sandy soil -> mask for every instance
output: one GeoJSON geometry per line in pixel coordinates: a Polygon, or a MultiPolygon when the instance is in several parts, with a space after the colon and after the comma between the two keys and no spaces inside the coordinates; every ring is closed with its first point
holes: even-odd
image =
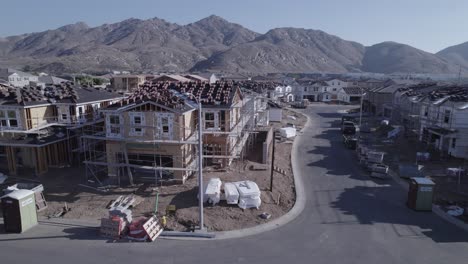
{"type": "MultiPolygon", "coordinates": [[[[192,177],[185,185],[161,186],[156,187],[149,184],[138,184],[131,188],[118,188],[110,189],[106,192],[80,186],[83,182],[84,168],[63,168],[61,169],[51,169],[47,174],[40,177],[41,182],[45,188],[45,196],[48,203],[48,208],[39,214],[44,217],[50,216],[61,210],[66,204],[71,210],[63,216],[64,218],[75,219],[98,220],[109,215],[107,207],[111,201],[121,195],[135,195],[141,198],[142,202],[132,209],[133,217],[151,215],[156,209],[159,216],[166,215],[166,209],[168,205],[176,205],[176,213],[168,216],[167,228],[175,230],[187,230],[198,223],[197,177],[192,177]],[[156,200],[157,193],[159,193],[157,205],[156,200]]],[[[292,147],[292,140],[281,140],[276,142],[275,166],[285,170],[285,175],[275,172],[273,178],[274,185],[272,193],[269,191],[270,183],[270,164],[262,165],[246,159],[234,162],[230,168],[224,171],[211,171],[208,167],[204,174],[205,184],[211,178],[217,177],[230,182],[244,180],[251,180],[256,182],[261,190],[262,205],[259,210],[255,209],[243,210],[235,205],[228,205],[223,201],[215,207],[206,206],[204,213],[206,227],[210,230],[232,230],[254,226],[279,217],[291,209],[294,204],[295,197],[293,176],[291,168],[290,155],[292,147]],[[258,216],[263,212],[271,213],[272,217],[268,220],[263,220],[258,216]],[[266,170],[254,171],[250,170],[251,165],[263,166],[266,170]]],[[[283,122],[272,125],[276,128],[281,127],[289,123],[294,124],[299,131],[306,121],[305,117],[286,109],[283,114],[283,122]],[[297,120],[292,120],[289,116],[294,116],[297,120]]]]}

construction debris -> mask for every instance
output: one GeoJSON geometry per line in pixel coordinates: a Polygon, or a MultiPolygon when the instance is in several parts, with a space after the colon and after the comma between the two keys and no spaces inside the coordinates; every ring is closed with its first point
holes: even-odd
{"type": "Polygon", "coordinates": [[[125,222],[121,217],[115,216],[114,217],[106,218],[102,218],[101,221],[100,232],[102,236],[111,238],[116,239],[120,239],[124,233],[126,226],[125,222]]]}
{"type": "Polygon", "coordinates": [[[452,216],[459,216],[463,215],[464,211],[464,209],[458,206],[452,205],[454,206],[450,206],[446,209],[450,209],[447,211],[447,215],[448,214],[452,216]]]}
{"type": "Polygon", "coordinates": [[[261,214],[260,213],[260,218],[261,218],[266,220],[271,218],[271,214],[264,212],[261,214]]]}
{"type": "Polygon", "coordinates": [[[48,216],[49,220],[51,218],[58,218],[62,217],[67,213],[72,210],[68,206],[66,202],[63,208],[62,206],[62,209],[48,216]]]}

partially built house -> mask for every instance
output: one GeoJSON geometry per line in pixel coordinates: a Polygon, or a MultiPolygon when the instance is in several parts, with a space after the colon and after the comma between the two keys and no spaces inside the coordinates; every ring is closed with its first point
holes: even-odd
{"type": "Polygon", "coordinates": [[[198,169],[197,156],[201,153],[197,146],[199,138],[198,125],[202,124],[202,135],[204,164],[222,167],[229,166],[234,159],[241,158],[255,126],[255,114],[256,110],[255,97],[245,97],[239,86],[231,82],[219,82],[215,83],[201,82],[147,82],[125,99],[99,111],[105,116],[105,127],[90,127],[83,139],[83,147],[86,151],[86,172],[89,178],[99,178],[104,175],[119,183],[128,179],[130,184],[138,180],[172,180],[182,183],[198,169]],[[201,106],[202,115],[201,123],[197,115],[201,106]]]}
{"type": "Polygon", "coordinates": [[[16,88],[4,86],[0,87],[0,142],[1,164],[6,166],[5,170],[11,175],[17,175],[20,169],[32,169],[33,173],[39,175],[47,172],[49,167],[59,167],[79,164],[83,154],[80,141],[81,131],[85,126],[103,124],[103,119],[98,110],[120,100],[123,96],[103,90],[87,87],[76,86],[71,83],[61,83],[63,84],[44,87],[32,87],[16,88]]]}

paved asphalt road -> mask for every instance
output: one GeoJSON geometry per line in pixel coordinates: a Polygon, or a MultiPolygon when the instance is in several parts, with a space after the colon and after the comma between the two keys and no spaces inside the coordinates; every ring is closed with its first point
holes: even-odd
{"type": "Polygon", "coordinates": [[[0,234],[0,255],[1,263],[82,263],[282,263],[359,263],[382,264],[389,263],[464,264],[468,263],[468,234],[447,223],[432,213],[413,212],[404,205],[406,194],[402,188],[392,181],[377,182],[360,173],[355,157],[350,151],[343,148],[338,127],[339,117],[336,110],[344,107],[317,105],[305,110],[312,120],[312,127],[306,130],[300,137],[299,160],[303,173],[307,196],[306,208],[300,216],[288,224],[273,231],[250,237],[217,241],[191,241],[159,240],[155,243],[110,243],[95,236],[97,231],[75,226],[60,226],[42,225],[22,235],[0,234]]]}

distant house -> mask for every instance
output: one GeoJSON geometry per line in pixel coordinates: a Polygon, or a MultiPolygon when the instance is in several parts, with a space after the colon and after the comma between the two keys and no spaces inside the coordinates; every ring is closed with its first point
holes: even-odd
{"type": "Polygon", "coordinates": [[[173,74],[166,74],[157,77],[152,80],[154,82],[179,82],[184,83],[193,81],[194,77],[192,77],[188,78],[181,75],[173,74]]]}
{"type": "Polygon", "coordinates": [[[321,96],[324,91],[325,87],[329,86],[326,82],[322,81],[308,81],[302,84],[304,88],[303,99],[307,99],[311,102],[320,101],[321,96]]]}
{"type": "Polygon", "coordinates": [[[364,91],[365,90],[359,87],[343,87],[338,93],[338,100],[342,102],[353,104],[359,104],[363,95],[364,91]]]}
{"type": "Polygon", "coordinates": [[[144,84],[146,80],[145,75],[140,75],[125,74],[121,75],[116,75],[112,76],[110,80],[111,84],[111,88],[116,91],[131,91],[138,88],[140,85],[144,84]]]}
{"type": "Polygon", "coordinates": [[[201,76],[193,74],[186,74],[188,75],[184,75],[182,76],[193,81],[201,82],[205,82],[209,81],[209,80],[201,76]]]}
{"type": "Polygon", "coordinates": [[[211,75],[209,79],[210,84],[216,83],[216,82],[220,80],[214,73],[212,74],[211,75]]]}
{"type": "Polygon", "coordinates": [[[38,82],[38,76],[37,76],[10,68],[3,68],[5,69],[0,69],[0,80],[2,79],[7,82],[12,86],[17,87],[24,87],[30,85],[30,82],[38,82]]]}

